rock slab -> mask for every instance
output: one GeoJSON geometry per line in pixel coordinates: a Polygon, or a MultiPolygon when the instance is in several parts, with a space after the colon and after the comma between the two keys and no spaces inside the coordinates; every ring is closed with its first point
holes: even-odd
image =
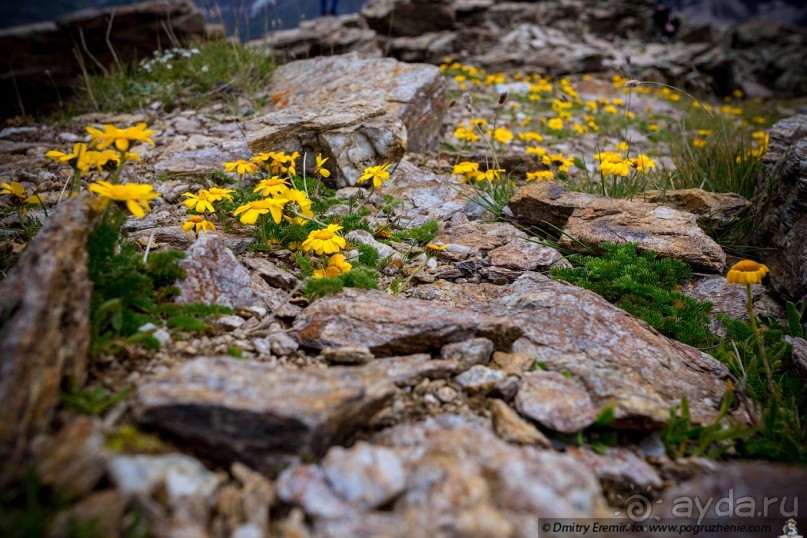
{"type": "Polygon", "coordinates": [[[605,196],[574,192],[554,182],[535,182],[521,189],[508,203],[517,220],[525,224],[545,227],[549,224],[565,232],[558,244],[564,248],[579,251],[608,242],[614,243],[635,242],[640,250],[650,251],[663,256],[679,259],[699,268],[714,272],[721,272],[725,265],[725,254],[719,246],[696,225],[695,218],[692,214],[655,204],[614,199],[605,196]]]}
{"type": "Polygon", "coordinates": [[[30,437],[47,429],[57,404],[63,379],[69,376],[80,386],[86,377],[86,364],[90,340],[90,303],[92,287],[88,277],[86,241],[97,215],[91,194],[84,194],[63,203],[28,247],[0,286],[0,373],[0,397],[4,403],[0,412],[0,458],[5,462],[0,484],[13,473],[30,437]]]}

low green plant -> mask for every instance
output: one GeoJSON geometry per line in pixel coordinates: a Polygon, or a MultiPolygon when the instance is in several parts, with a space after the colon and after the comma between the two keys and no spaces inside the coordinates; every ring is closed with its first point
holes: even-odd
{"type": "Polygon", "coordinates": [[[346,287],[365,289],[378,289],[380,275],[374,268],[363,266],[357,264],[349,271],[332,278],[309,278],[305,283],[302,289],[302,293],[310,300],[318,298],[328,294],[337,293],[346,287]]]}
{"type": "Polygon", "coordinates": [[[201,41],[186,48],[178,48],[158,51],[151,57],[131,65],[120,65],[110,71],[96,75],[88,74],[84,80],[84,86],[72,102],[67,105],[67,117],[92,111],[114,113],[147,110],[151,104],[156,102],[165,108],[184,106],[191,110],[217,103],[231,104],[234,108],[239,98],[249,99],[256,107],[262,105],[269,96],[261,96],[266,78],[271,74],[275,67],[273,62],[261,52],[234,41],[220,39],[201,41]]]}
{"type": "Polygon", "coordinates": [[[686,263],[670,258],[658,258],[652,252],[638,252],[636,243],[602,244],[603,256],[571,255],[567,259],[577,266],[571,268],[557,267],[551,270],[552,277],[594,291],[610,302],[648,323],[664,335],[697,347],[704,347],[714,344],[714,339],[708,328],[711,303],[696,301],[675,290],[679,284],[692,278],[692,270],[686,263]]]}
{"type": "Polygon", "coordinates": [[[184,271],[177,262],[185,256],[182,252],[171,250],[152,252],[147,261],[121,233],[121,226],[125,218],[120,211],[108,211],[89,235],[87,244],[89,256],[88,270],[93,289],[91,304],[91,328],[92,334],[91,355],[96,356],[101,353],[114,354],[126,345],[138,343],[159,347],[158,341],[152,337],[150,331],[139,331],[140,327],[150,322],[157,324],[167,321],[168,325],[182,330],[205,331],[207,327],[203,320],[209,316],[231,313],[231,309],[217,305],[177,305],[172,302],[179,290],[174,286],[175,280],[184,277],[184,271]]]}
{"type": "Polygon", "coordinates": [[[428,220],[421,225],[409,228],[397,232],[392,235],[392,240],[399,242],[411,242],[418,245],[425,245],[429,243],[435,238],[439,231],[439,224],[433,220],[428,220]]]}
{"type": "Polygon", "coordinates": [[[128,387],[115,393],[111,393],[103,386],[99,385],[92,388],[78,389],[71,383],[69,392],[64,392],[60,395],[62,403],[67,409],[80,413],[97,416],[116,404],[126,399],[129,392],[128,387]]]}

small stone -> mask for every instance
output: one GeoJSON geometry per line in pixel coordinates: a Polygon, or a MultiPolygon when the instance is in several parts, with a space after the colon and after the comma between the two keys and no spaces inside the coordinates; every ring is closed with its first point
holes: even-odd
{"type": "Polygon", "coordinates": [[[278,356],[288,356],[295,352],[299,347],[299,345],[295,339],[288,335],[284,330],[280,332],[269,333],[266,338],[269,344],[272,353],[278,356]]]}
{"type": "Polygon", "coordinates": [[[268,340],[265,338],[256,338],[251,340],[252,343],[255,349],[259,354],[268,355],[272,355],[271,347],[268,340]]]}
{"type": "Polygon", "coordinates": [[[488,364],[494,349],[494,344],[488,338],[474,338],[461,342],[453,343],[445,345],[441,350],[441,358],[448,360],[457,360],[466,365],[471,366],[477,364],[488,364]]]}
{"type": "Polygon", "coordinates": [[[472,367],[455,378],[455,381],[471,394],[487,394],[493,391],[496,385],[505,379],[505,375],[502,371],[496,370],[477,364],[472,367]]]}
{"type": "Polygon", "coordinates": [[[578,381],[568,378],[557,372],[545,371],[536,371],[524,374],[522,385],[515,399],[516,407],[521,414],[538,422],[556,431],[564,433],[575,433],[592,424],[596,418],[597,412],[587,391],[578,381]]]}
{"type": "Polygon", "coordinates": [[[345,239],[355,244],[356,243],[369,246],[377,250],[379,255],[379,261],[389,257],[390,261],[395,260],[403,261],[400,253],[388,245],[376,240],[369,232],[360,229],[358,230],[354,230],[345,235],[345,239]]]}
{"type": "Polygon", "coordinates": [[[489,405],[494,431],[503,440],[510,443],[536,445],[547,448],[551,447],[551,443],[547,437],[532,424],[520,417],[516,411],[515,411],[503,401],[498,399],[493,399],[489,405]]]}
{"type": "Polygon", "coordinates": [[[331,487],[321,467],[312,465],[296,465],[287,469],[280,474],[276,483],[278,497],[283,501],[301,506],[309,516],[329,518],[345,517],[354,511],[348,502],[335,493],[331,487]]]}
{"type": "Polygon", "coordinates": [[[224,315],[217,319],[218,324],[225,330],[234,330],[239,328],[243,326],[245,322],[243,318],[237,315],[224,315]]]}
{"type": "Polygon", "coordinates": [[[406,474],[403,464],[395,452],[385,447],[377,447],[365,442],[360,442],[349,449],[334,447],[329,451],[322,463],[322,469],[333,490],[352,505],[365,509],[376,508],[385,504],[404,490],[406,483],[406,474]]]}
{"type": "Polygon", "coordinates": [[[496,351],[493,355],[491,363],[491,367],[501,370],[508,374],[521,375],[531,369],[533,362],[533,358],[530,354],[522,352],[515,352],[509,353],[496,351]]]}
{"type": "Polygon", "coordinates": [[[563,255],[553,248],[545,246],[525,240],[517,240],[495,249],[488,252],[488,257],[492,265],[518,271],[528,271],[552,265],[557,261],[563,259],[563,255]]]}
{"type": "Polygon", "coordinates": [[[457,391],[453,388],[447,385],[441,387],[436,391],[435,395],[441,402],[446,403],[451,403],[456,399],[458,395],[457,391]]]}
{"type": "Polygon", "coordinates": [[[330,364],[358,365],[365,364],[374,360],[374,356],[367,346],[355,345],[357,346],[329,347],[325,347],[322,351],[323,359],[330,364]]]}

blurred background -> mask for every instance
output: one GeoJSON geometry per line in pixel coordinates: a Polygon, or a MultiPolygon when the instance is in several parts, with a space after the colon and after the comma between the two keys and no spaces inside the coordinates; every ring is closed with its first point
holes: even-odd
{"type": "MultiPolygon", "coordinates": [[[[238,35],[243,40],[256,38],[275,30],[295,28],[303,21],[313,19],[320,15],[320,0],[195,0],[196,5],[203,9],[209,22],[224,24],[229,35],[238,35]]],[[[671,8],[684,14],[690,24],[709,24],[720,26],[743,21],[753,17],[775,21],[794,26],[807,26],[807,0],[666,0],[671,8]]],[[[0,2],[0,28],[52,20],[77,10],[135,3],[135,0],[38,0],[31,2],[0,2]]],[[[358,12],[366,0],[339,0],[339,15],[358,12]]],[[[543,0],[535,3],[551,2],[543,0]]]]}

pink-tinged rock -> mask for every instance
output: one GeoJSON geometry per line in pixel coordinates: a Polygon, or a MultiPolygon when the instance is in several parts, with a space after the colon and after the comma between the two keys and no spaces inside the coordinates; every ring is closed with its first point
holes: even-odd
{"type": "Polygon", "coordinates": [[[737,218],[740,213],[752,205],[748,200],[735,193],[714,193],[695,188],[662,191],[658,190],[647,191],[637,196],[636,200],[662,205],[694,214],[700,227],[707,231],[717,230],[723,228],[737,218]]]}
{"type": "Polygon", "coordinates": [[[290,332],[303,347],[316,348],[365,345],[376,355],[385,354],[389,355],[425,352],[438,350],[445,344],[464,341],[476,337],[484,337],[492,341],[497,350],[506,350],[521,334],[520,328],[510,321],[483,315],[468,316],[468,312],[443,306],[432,302],[396,297],[378,290],[363,290],[350,288],[333,295],[329,295],[317,300],[298,315],[290,332]]]}
{"type": "Polygon", "coordinates": [[[492,265],[509,269],[520,271],[530,271],[542,267],[552,266],[557,262],[563,259],[563,255],[553,248],[528,241],[522,240],[516,240],[506,245],[492,250],[488,252],[488,257],[492,265]]]}
{"type": "Polygon", "coordinates": [[[550,225],[564,231],[558,246],[569,250],[584,251],[606,242],[615,243],[636,242],[640,251],[649,251],[667,257],[679,259],[696,267],[714,272],[721,272],[725,265],[725,252],[697,225],[693,214],[654,204],[610,198],[606,196],[574,192],[555,182],[542,182],[534,182],[518,191],[508,204],[519,222],[545,228],[550,225]]]}
{"type": "Polygon", "coordinates": [[[514,343],[513,348],[546,365],[547,370],[557,372],[568,371],[586,389],[597,411],[607,405],[614,405],[614,427],[658,429],[668,421],[670,408],[687,397],[694,423],[708,423],[714,419],[725,389],[728,372],[725,366],[712,357],[693,348],[666,338],[643,322],[632,317],[594,293],[529,271],[509,286],[446,283],[420,286],[414,290],[413,296],[466,310],[467,316],[497,316],[515,323],[524,331],[524,336],[514,343]]]}
{"type": "Polygon", "coordinates": [[[610,488],[625,492],[638,491],[647,492],[649,488],[658,488],[662,487],[662,481],[657,471],[644,460],[628,449],[617,447],[607,447],[602,455],[584,447],[568,446],[566,451],[590,470],[605,484],[610,488]]]}
{"type": "Polygon", "coordinates": [[[181,292],[175,301],[182,304],[196,303],[217,304],[233,308],[243,308],[259,303],[260,299],[252,289],[250,275],[220,239],[214,235],[201,235],[186,252],[186,257],[179,262],[187,275],[176,283],[181,292]]]}
{"type": "Polygon", "coordinates": [[[564,433],[575,433],[591,425],[596,418],[598,411],[594,406],[588,393],[580,383],[557,372],[547,371],[536,371],[523,374],[520,388],[515,400],[516,409],[524,416],[536,421],[553,430],[564,433]]]}

